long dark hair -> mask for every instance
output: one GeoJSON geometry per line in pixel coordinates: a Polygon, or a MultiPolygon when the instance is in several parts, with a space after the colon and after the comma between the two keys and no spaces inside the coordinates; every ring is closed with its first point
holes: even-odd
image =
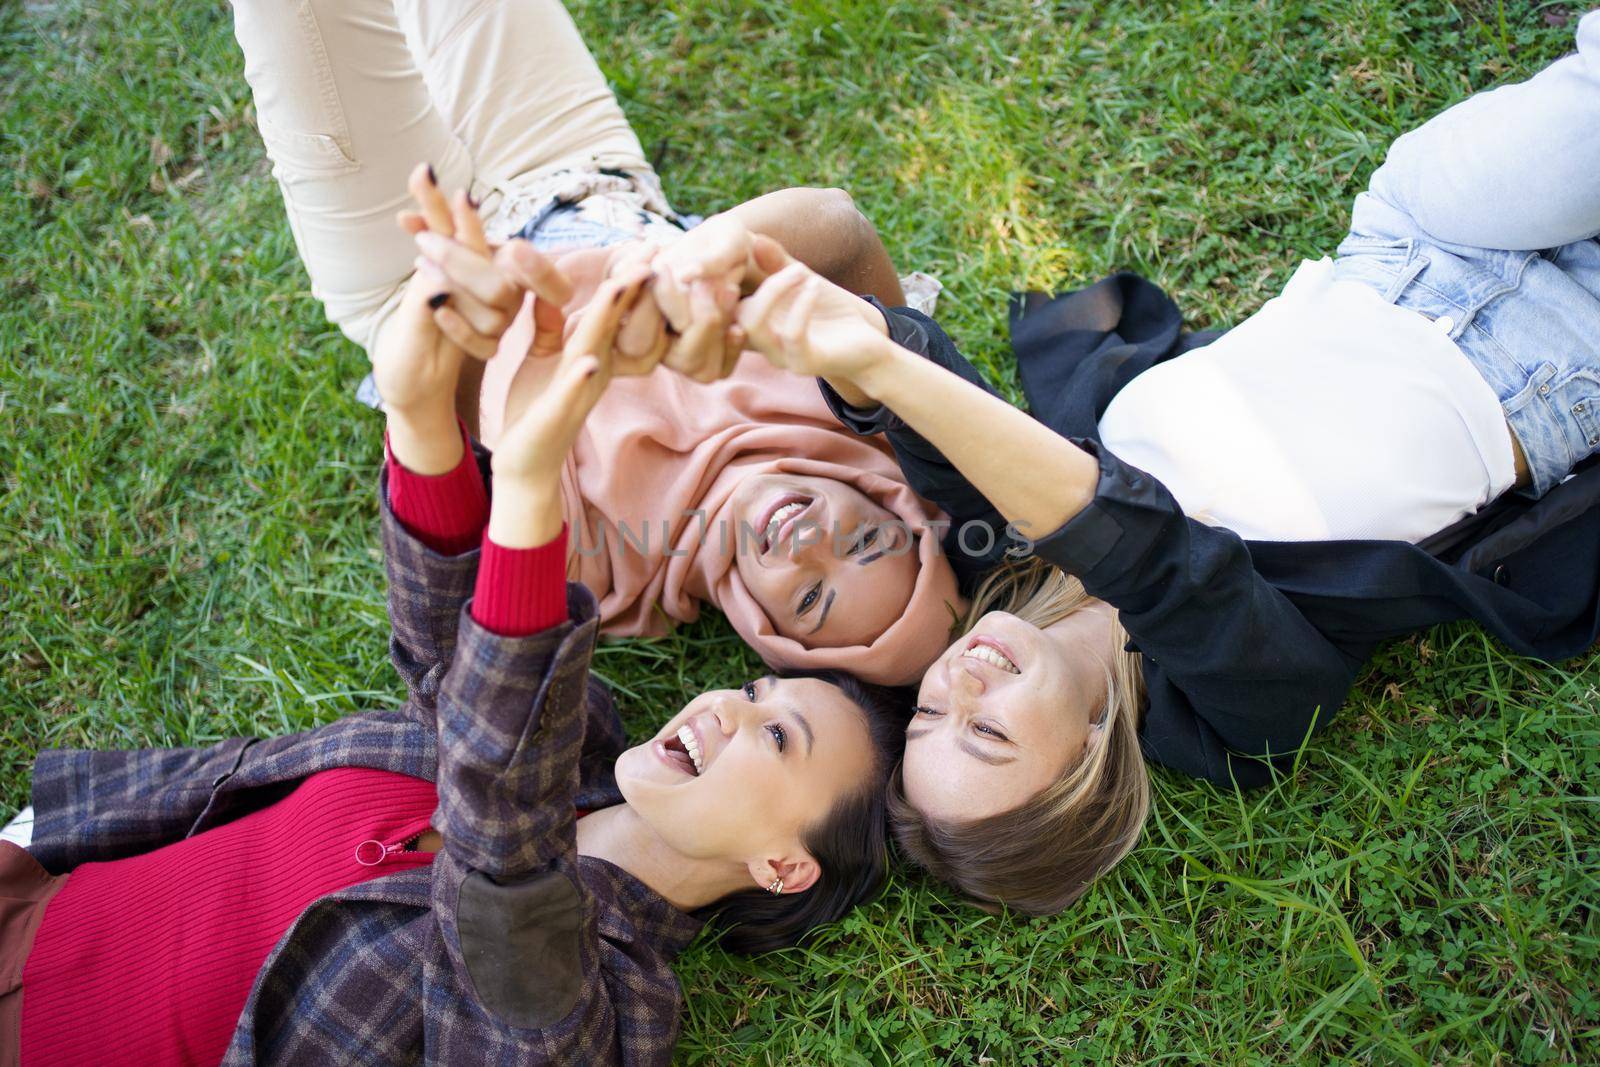
{"type": "Polygon", "coordinates": [[[815,678],[839,688],[862,712],[872,751],[872,768],[857,790],[837,802],[825,818],[804,832],[801,842],[820,867],[818,879],[805,891],[773,895],[758,888],[734,893],[698,911],[711,924],[722,947],[747,955],[798,945],[819,926],[840,919],[854,907],[875,897],[885,882],[889,868],[886,810],[886,789],[890,772],[900,759],[911,699],[908,691],[867,684],[842,671],[824,670],[787,673],[786,678],[815,678]]]}

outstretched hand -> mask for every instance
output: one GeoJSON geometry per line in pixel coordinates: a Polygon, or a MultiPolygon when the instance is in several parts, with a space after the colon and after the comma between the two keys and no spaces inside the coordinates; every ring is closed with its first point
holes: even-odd
{"type": "MultiPolygon", "coordinates": [[[[442,474],[459,462],[463,447],[456,424],[457,412],[463,408],[469,432],[476,432],[476,392],[481,378],[481,365],[466,358],[474,353],[457,342],[444,327],[452,324],[453,311],[440,322],[447,295],[437,274],[421,269],[420,265],[403,290],[399,307],[386,323],[372,350],[374,380],[388,417],[390,447],[403,466],[422,474],[442,474]],[[473,399],[470,407],[462,403],[465,394],[473,399]]],[[[427,190],[431,195],[419,199],[442,229],[474,231],[477,215],[463,196],[454,212],[433,184],[428,168],[422,164],[412,176],[413,192],[427,190]]],[[[482,247],[481,228],[476,228],[478,243],[482,247]]]]}
{"type": "Polygon", "coordinates": [[[559,533],[561,524],[559,487],[562,468],[582,426],[614,374],[616,337],[624,317],[634,308],[650,275],[647,269],[640,268],[601,284],[578,325],[571,331],[549,381],[506,426],[492,456],[495,489],[488,534],[494,542],[506,547],[529,547],[547,543],[559,533]]]}
{"type": "Polygon", "coordinates": [[[485,361],[496,353],[500,339],[521,307],[525,292],[535,294],[536,346],[550,355],[559,350],[563,322],[561,309],[573,295],[573,284],[553,262],[520,238],[496,246],[487,242],[476,206],[463,190],[447,199],[434,183],[425,164],[413,172],[409,187],[421,210],[400,212],[398,222],[415,238],[419,253],[415,268],[434,294],[444,294],[435,310],[436,325],[465,351],[485,361]]]}
{"type": "Polygon", "coordinates": [[[744,334],[735,321],[735,308],[742,292],[752,291],[758,282],[751,257],[752,235],[737,219],[715,215],[666,248],[643,243],[621,246],[607,268],[612,275],[647,263],[654,273],[647,297],[625,322],[616,347],[622,357],[647,359],[651,366],[659,363],[698,382],[712,382],[728,375],[744,349],[744,334]]]}
{"type": "Polygon", "coordinates": [[[892,347],[882,315],[863,299],[821,277],[765,238],[757,238],[756,259],[773,272],[738,309],[738,321],[746,333],[749,345],[762,353],[774,366],[799,374],[825,378],[831,382],[859,384],[862,377],[883,363],[892,347]]]}
{"type": "Polygon", "coordinates": [[[501,337],[530,291],[534,294],[535,346],[559,352],[563,328],[562,305],[572,296],[572,284],[560,270],[523,240],[494,246],[487,241],[475,203],[462,191],[447,199],[427,164],[418,164],[407,182],[418,209],[399,212],[397,223],[416,239],[420,252],[396,312],[386,324],[373,350],[374,380],[389,416],[391,447],[402,464],[420,473],[441,473],[460,461],[461,447],[457,415],[476,436],[483,363],[496,353],[501,337]]]}
{"type": "MultiPolygon", "coordinates": [[[[407,184],[418,208],[399,212],[397,223],[415,239],[419,252],[408,290],[420,290],[431,318],[431,328],[415,313],[406,320],[408,331],[450,344],[459,355],[454,407],[473,435],[478,433],[480,393],[484,362],[496,354],[503,336],[531,292],[535,330],[532,348],[538,355],[559,352],[564,324],[563,306],[573,295],[573,282],[552,262],[522,239],[495,245],[487,241],[476,204],[461,190],[448,198],[437,185],[430,167],[423,163],[414,169],[407,184]],[[459,360],[461,354],[474,357],[469,363],[459,360]]],[[[390,401],[380,381],[380,394],[390,401]]]]}

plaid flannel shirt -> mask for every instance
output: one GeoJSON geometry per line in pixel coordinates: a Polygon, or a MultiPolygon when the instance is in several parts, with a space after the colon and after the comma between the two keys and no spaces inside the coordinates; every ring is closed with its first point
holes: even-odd
{"type": "Polygon", "coordinates": [[[354,715],[307,733],[267,739],[234,739],[201,749],[106,752],[63,750],[41,752],[35,764],[32,799],[37,817],[32,853],[51,871],[147,851],[270,804],[311,773],[331,767],[377,767],[436,781],[440,802],[433,821],[445,843],[432,865],[367,881],[316,900],[287,930],[258,973],[223,1064],[668,1064],[677,1035],[682,994],[669,964],[702,926],[620,868],[575,852],[575,808],[597,808],[620,800],[609,770],[624,740],[608,690],[587,673],[598,624],[595,600],[582,585],[568,586],[571,621],[536,635],[506,639],[482,629],[467,613],[479,553],[440,557],[408,534],[388,509],[386,488],[380,489],[394,660],[409,690],[403,709],[354,715]]]}

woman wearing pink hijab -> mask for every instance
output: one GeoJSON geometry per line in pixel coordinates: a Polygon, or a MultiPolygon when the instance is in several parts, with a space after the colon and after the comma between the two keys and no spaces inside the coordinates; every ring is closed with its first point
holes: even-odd
{"type": "Polygon", "coordinates": [[[460,407],[469,427],[491,445],[508,405],[514,412],[540,391],[561,322],[578,314],[607,270],[619,261],[652,263],[654,301],[632,315],[618,346],[624,356],[665,349],[668,369],[619,382],[597,407],[564,470],[561,501],[570,529],[569,572],[599,598],[603,633],[656,636],[714,604],[767,662],[779,669],[838,668],[886,685],[912,682],[942,651],[964,604],[940,542],[943,514],[911,492],[886,445],[850,434],[832,416],[815,383],[776,371],[744,347],[732,320],[733,303],[762,279],[753,252],[755,235],[770,237],[839,285],[898,304],[902,294],[882,243],[846,195],[833,190],[795,189],[757,198],[697,226],[672,210],[626,119],[566,12],[555,0],[505,0],[472,6],[415,0],[308,0],[300,13],[258,0],[235,0],[236,28],[262,134],[315,295],[346,334],[374,353],[385,343],[385,326],[410,285],[427,285],[441,330],[488,369],[464,381],[460,407]],[[462,190],[447,201],[439,186],[462,190]]]}

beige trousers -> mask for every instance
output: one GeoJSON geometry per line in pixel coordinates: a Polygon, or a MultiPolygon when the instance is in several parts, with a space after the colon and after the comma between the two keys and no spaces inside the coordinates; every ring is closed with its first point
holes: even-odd
{"type": "Polygon", "coordinates": [[[396,226],[395,213],[411,204],[405,181],[417,162],[430,162],[444,189],[470,188],[490,223],[516,190],[560,169],[608,167],[650,173],[640,144],[566,10],[555,0],[233,0],[235,28],[255,102],[257,121],[282,194],[295,242],[328,318],[370,353],[382,324],[397,306],[416,254],[412,239],[396,226]]]}

